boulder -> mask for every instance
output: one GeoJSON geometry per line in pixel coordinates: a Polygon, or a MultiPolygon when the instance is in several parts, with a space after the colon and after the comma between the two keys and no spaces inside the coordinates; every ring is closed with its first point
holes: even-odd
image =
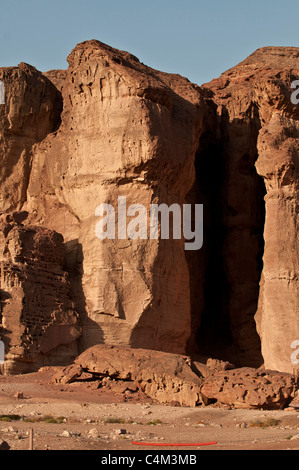
{"type": "Polygon", "coordinates": [[[241,368],[233,370],[214,372],[205,380],[201,388],[201,392],[203,400],[206,405],[217,403],[221,405],[229,405],[235,408],[262,409],[269,410],[282,409],[288,406],[295,396],[298,389],[298,380],[294,375],[280,373],[275,371],[259,370],[251,368],[241,368]]]}
{"type": "Polygon", "coordinates": [[[122,394],[125,390],[136,390],[136,386],[148,396],[163,404],[177,402],[181,405],[193,407],[202,403],[200,392],[201,379],[192,372],[188,362],[188,358],[180,355],[140,349],[131,349],[122,347],[103,345],[97,345],[87,350],[75,360],[75,363],[54,377],[54,382],[67,383],[79,370],[90,373],[95,377],[102,378],[109,377],[118,381],[113,384],[110,380],[108,387],[122,394]],[[127,383],[131,382],[132,386],[127,383]]]}

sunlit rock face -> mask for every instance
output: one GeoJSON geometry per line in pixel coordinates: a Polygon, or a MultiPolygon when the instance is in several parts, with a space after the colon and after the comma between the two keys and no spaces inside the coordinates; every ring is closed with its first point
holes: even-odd
{"type": "MultiPolygon", "coordinates": [[[[267,368],[292,373],[297,367],[291,360],[291,344],[299,338],[298,301],[298,123],[299,109],[292,99],[292,83],[299,78],[299,48],[266,48],[258,50],[242,63],[200,88],[179,75],[166,74],[147,67],[131,54],[114,49],[97,41],[88,41],[77,45],[68,58],[68,70],[53,70],[43,74],[26,64],[0,70],[0,81],[4,83],[5,103],[0,106],[0,212],[5,221],[0,241],[3,263],[7,263],[12,241],[8,242],[9,233],[18,241],[28,229],[34,239],[35,233],[64,250],[63,258],[53,267],[42,250],[35,250],[36,273],[43,262],[54,276],[58,268],[60,284],[56,298],[49,286],[50,310],[42,315],[39,304],[26,310],[26,321],[33,322],[34,315],[41,315],[45,323],[38,333],[41,342],[29,341],[31,358],[40,354],[43,343],[49,362],[67,362],[76,349],[81,352],[91,346],[103,343],[117,346],[152,349],[179,354],[196,354],[230,361],[239,366],[260,367],[263,363],[267,368]],[[201,250],[186,251],[184,236],[178,239],[150,238],[150,208],[155,204],[177,205],[181,208],[186,204],[204,204],[204,242],[201,250]],[[135,205],[143,206],[147,220],[146,235],[133,240],[123,231],[121,201],[125,201],[127,209],[135,205]],[[115,239],[100,240],[97,234],[101,203],[114,208],[115,239]],[[55,342],[48,340],[50,331],[46,325],[55,326],[55,342]]],[[[4,279],[1,284],[4,306],[13,301],[17,312],[22,312],[21,305],[30,305],[30,282],[34,287],[34,276],[27,274],[26,283],[5,297],[4,279]]],[[[23,338],[17,357],[26,356],[26,334],[22,314],[14,338],[23,338]]],[[[142,230],[134,212],[127,214],[125,226],[133,222],[134,231],[142,230]]],[[[26,256],[21,271],[27,269],[26,256]]]]}
{"type": "Polygon", "coordinates": [[[81,312],[84,318],[81,348],[102,342],[184,353],[191,330],[189,275],[184,248],[184,240],[141,239],[137,240],[120,239],[116,230],[116,239],[100,241],[94,233],[99,219],[94,215],[98,204],[110,204],[115,209],[117,225],[121,214],[118,208],[119,197],[126,197],[127,208],[137,203],[144,205],[148,214],[151,204],[183,205],[195,179],[194,160],[202,127],[205,105],[201,90],[184,78],[156,71],[145,66],[129,53],[118,51],[96,41],[90,41],[77,46],[68,57],[69,69],[61,86],[64,105],[58,132],[51,135],[35,148],[26,207],[29,213],[36,213],[35,221],[62,233],[73,250],[80,251],[82,283],[81,312]]]}

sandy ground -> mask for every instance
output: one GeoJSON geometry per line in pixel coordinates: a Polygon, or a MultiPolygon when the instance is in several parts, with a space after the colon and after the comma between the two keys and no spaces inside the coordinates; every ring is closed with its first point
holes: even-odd
{"type": "Polygon", "coordinates": [[[152,452],[153,450],[195,452],[207,450],[299,450],[299,409],[291,408],[281,411],[233,410],[218,408],[214,406],[202,408],[188,408],[157,405],[141,394],[133,394],[127,397],[94,389],[90,383],[79,383],[66,386],[52,384],[53,369],[47,369],[46,371],[23,376],[9,377],[0,376],[0,428],[0,438],[8,443],[12,450],[28,450],[30,445],[29,432],[33,429],[33,442],[34,450],[83,450],[120,451],[135,451],[152,452]],[[189,447],[182,446],[168,447],[164,444],[195,443],[218,442],[212,446],[200,447],[195,446],[189,447]],[[143,444],[154,444],[150,447],[133,444],[136,442],[143,444]],[[22,393],[24,398],[15,398],[16,393],[22,393]],[[12,415],[17,415],[15,420],[11,421],[12,415]]]}

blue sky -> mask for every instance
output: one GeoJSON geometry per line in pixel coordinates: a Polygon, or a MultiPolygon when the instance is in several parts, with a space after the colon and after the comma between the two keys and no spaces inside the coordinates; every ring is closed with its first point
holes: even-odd
{"type": "Polygon", "coordinates": [[[0,66],[18,65],[22,60],[44,71],[54,68],[67,68],[66,57],[77,43],[90,39],[97,39],[114,47],[131,52],[147,65],[160,70],[181,74],[199,85],[219,76],[223,72],[238,63],[258,48],[264,46],[299,46],[298,0],[290,0],[286,2],[279,0],[205,0],[152,0],[147,2],[138,0],[0,0],[0,66]]]}

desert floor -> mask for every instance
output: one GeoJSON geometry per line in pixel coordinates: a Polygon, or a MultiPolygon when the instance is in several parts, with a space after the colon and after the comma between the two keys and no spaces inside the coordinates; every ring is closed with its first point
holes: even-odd
{"type": "Polygon", "coordinates": [[[102,390],[95,390],[92,384],[83,382],[65,386],[53,384],[51,380],[55,370],[48,367],[40,373],[11,377],[0,376],[0,438],[8,443],[12,450],[28,450],[30,445],[29,432],[33,429],[33,450],[82,450],[137,451],[150,452],[154,450],[167,451],[242,450],[299,450],[299,408],[291,408],[281,411],[247,410],[233,410],[220,408],[215,406],[192,408],[165,406],[154,403],[140,394],[125,396],[102,390]],[[214,446],[203,447],[163,447],[168,443],[206,443],[217,442],[214,446]],[[134,442],[155,444],[155,446],[149,447],[133,444],[134,442]],[[162,448],[156,444],[163,444],[162,448]]]}

